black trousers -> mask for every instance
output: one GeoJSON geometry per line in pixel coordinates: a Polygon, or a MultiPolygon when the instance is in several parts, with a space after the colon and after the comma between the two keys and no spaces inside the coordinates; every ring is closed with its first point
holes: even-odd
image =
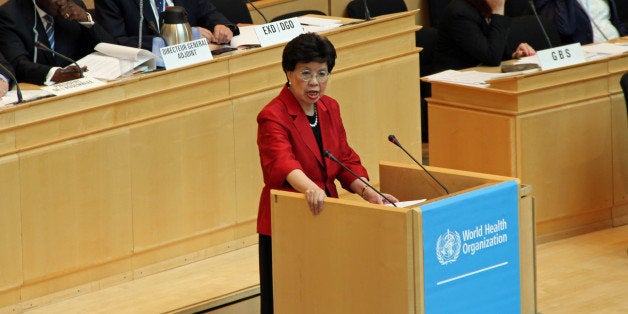
{"type": "Polygon", "coordinates": [[[272,314],[274,310],[273,307],[273,292],[272,259],[272,245],[271,236],[259,234],[259,263],[260,285],[260,314],[272,314]]]}

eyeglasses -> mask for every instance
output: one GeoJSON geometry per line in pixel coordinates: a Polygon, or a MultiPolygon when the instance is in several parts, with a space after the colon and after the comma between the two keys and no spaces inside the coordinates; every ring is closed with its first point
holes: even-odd
{"type": "Polygon", "coordinates": [[[312,78],[316,77],[317,82],[322,83],[326,82],[331,74],[326,70],[321,70],[315,73],[314,73],[309,69],[305,69],[298,73],[299,78],[305,82],[309,82],[312,78]]]}

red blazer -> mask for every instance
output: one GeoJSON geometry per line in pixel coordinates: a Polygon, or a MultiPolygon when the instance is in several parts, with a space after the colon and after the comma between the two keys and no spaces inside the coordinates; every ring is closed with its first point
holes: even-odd
{"type": "MultiPolygon", "coordinates": [[[[278,96],[262,109],[257,118],[258,126],[258,136],[257,140],[265,185],[261,194],[259,206],[257,229],[258,233],[271,236],[270,189],[276,189],[290,191],[295,191],[286,180],[287,174],[296,169],[300,169],[321,188],[329,192],[331,197],[339,196],[333,180],[338,179],[344,188],[350,191],[349,186],[356,178],[350,173],[334,162],[324,157],[320,150],[306,115],[289,89],[285,86],[278,96]]],[[[317,109],[323,146],[323,150],[327,150],[350,169],[360,176],[369,178],[366,169],[361,165],[360,158],[348,144],[345,131],[340,114],[339,105],[335,100],[327,96],[323,96],[317,103],[317,109]]]]}

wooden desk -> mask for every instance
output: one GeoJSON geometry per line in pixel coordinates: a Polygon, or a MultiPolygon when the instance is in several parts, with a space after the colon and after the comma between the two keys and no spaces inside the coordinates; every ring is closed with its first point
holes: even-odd
{"type": "Polygon", "coordinates": [[[432,82],[432,96],[428,101],[430,165],[517,177],[524,183],[532,186],[535,198],[537,235],[538,241],[546,241],[628,223],[628,132],[624,99],[619,83],[620,75],[628,70],[628,55],[614,57],[563,68],[496,80],[486,89],[436,82],[432,82]]]}
{"type": "MultiPolygon", "coordinates": [[[[36,298],[54,294],[58,297],[97,289],[245,246],[258,241],[255,229],[259,195],[262,183],[256,140],[256,114],[277,93],[286,80],[280,66],[283,44],[220,57],[202,64],[130,78],[99,88],[71,95],[39,100],[0,111],[0,252],[0,307],[22,303],[32,306],[38,304],[36,298]]],[[[419,60],[414,38],[416,12],[407,12],[329,31],[325,34],[337,47],[338,57],[327,91],[340,102],[349,141],[360,155],[374,182],[378,180],[378,160],[407,161],[407,157],[387,141],[388,134],[394,133],[418,159],[421,155],[419,79],[419,60]]]]}

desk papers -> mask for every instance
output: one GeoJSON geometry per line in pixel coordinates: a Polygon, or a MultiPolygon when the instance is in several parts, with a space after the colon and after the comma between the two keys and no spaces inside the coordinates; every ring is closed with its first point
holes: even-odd
{"type": "MultiPolygon", "coordinates": [[[[50,96],[53,96],[53,94],[47,91],[43,90],[21,90],[23,102],[30,101],[50,96]]],[[[13,104],[17,104],[18,99],[16,90],[12,90],[5,94],[0,101],[0,108],[13,104]]]]}
{"type": "Polygon", "coordinates": [[[124,46],[106,43],[99,43],[95,48],[96,51],[77,61],[80,66],[87,66],[88,70],[84,73],[86,77],[90,77],[105,80],[113,80],[135,69],[142,70],[154,70],[156,67],[156,61],[157,57],[151,52],[147,50],[124,46]]]}

